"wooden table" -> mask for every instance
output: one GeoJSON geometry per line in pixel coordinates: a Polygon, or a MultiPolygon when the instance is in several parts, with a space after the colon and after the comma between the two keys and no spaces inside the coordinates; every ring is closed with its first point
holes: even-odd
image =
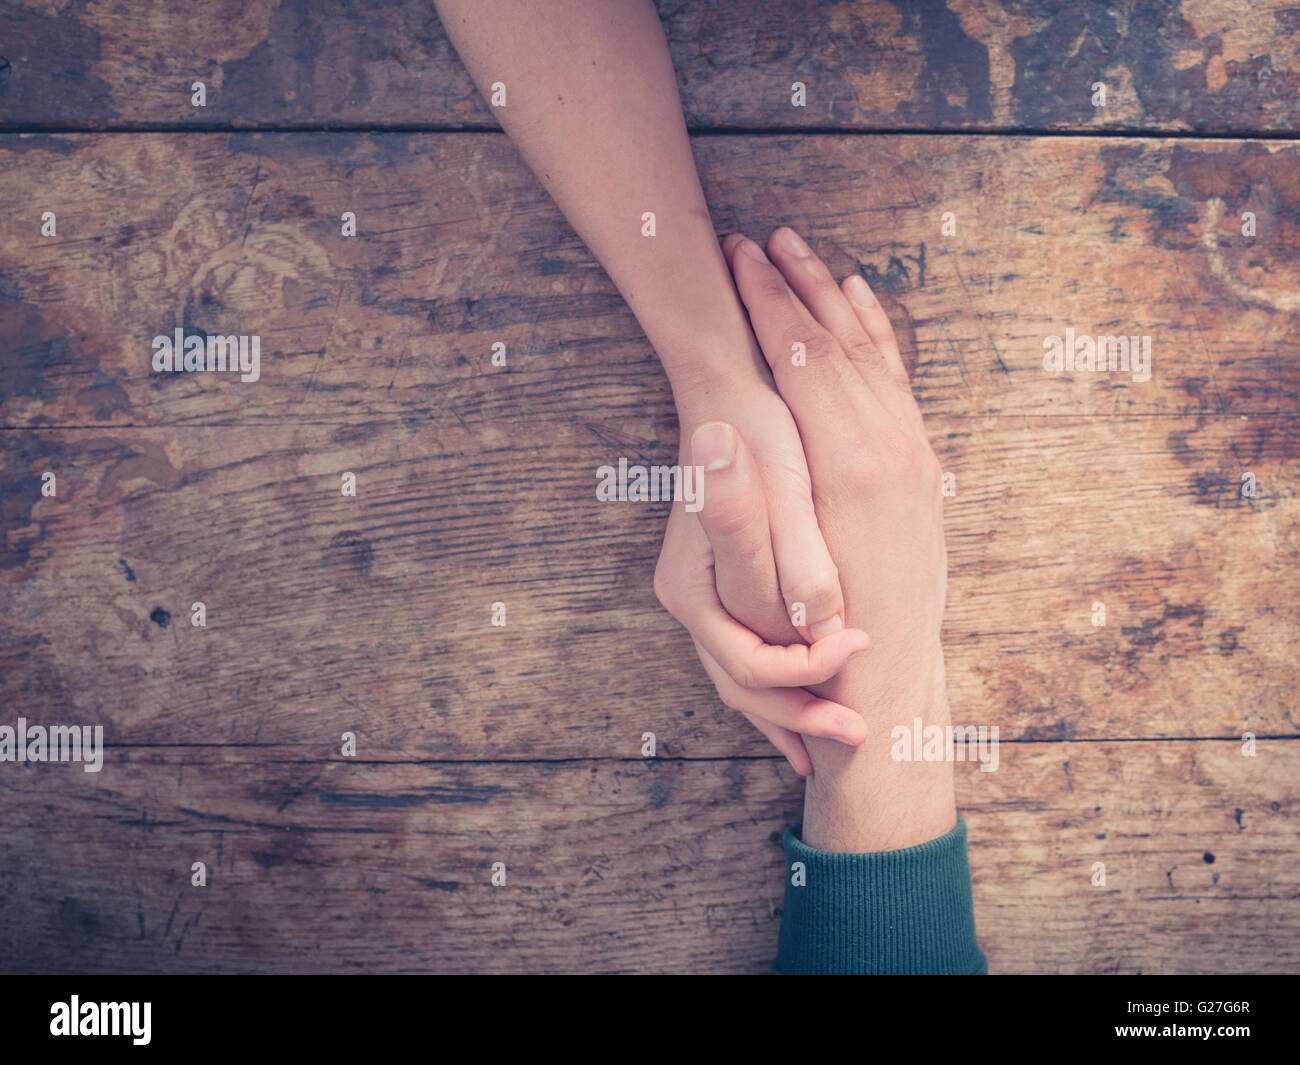
{"type": "MultiPolygon", "coordinates": [[[[672,463],[678,436],[670,395],[654,355],[617,293],[498,131],[426,4],[265,2],[68,8],[10,5],[0,17],[0,449],[0,724],[102,724],[108,745],[99,774],[71,765],[0,764],[0,965],[16,971],[765,971],[773,957],[782,899],[780,832],[800,811],[801,782],[744,721],[719,704],[682,630],[655,603],[650,581],[667,513],[662,505],[598,505],[594,469],[616,459],[672,463]],[[261,376],[151,372],[152,337],[259,335],[261,376]]],[[[902,341],[937,453],[957,484],[947,510],[951,578],[945,637],[956,719],[1000,726],[999,770],[958,765],[959,802],[969,825],[978,929],[993,972],[1295,972],[1300,959],[1297,502],[1300,394],[1300,23],[1290,0],[1100,5],[965,3],[662,3],[696,154],[718,231],[800,227],[839,275],[858,268],[881,294],[902,341]],[[1151,336],[1152,376],[1044,372],[1044,338],[1065,332],[1151,336]]]]}

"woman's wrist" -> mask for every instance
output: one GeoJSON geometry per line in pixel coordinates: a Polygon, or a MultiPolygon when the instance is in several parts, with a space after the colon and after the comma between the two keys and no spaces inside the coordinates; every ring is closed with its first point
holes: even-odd
{"type": "Polygon", "coordinates": [[[699,265],[692,269],[667,271],[672,280],[658,280],[664,291],[624,293],[661,362],[682,407],[684,399],[716,389],[724,390],[741,383],[764,381],[770,386],[770,373],[715,241],[695,259],[699,265]]]}
{"type": "Polygon", "coordinates": [[[720,332],[715,328],[696,332],[656,347],[671,387],[680,422],[685,429],[716,418],[736,419],[735,408],[741,397],[755,394],[756,389],[772,389],[770,375],[759,348],[745,325],[742,331],[720,332]]]}

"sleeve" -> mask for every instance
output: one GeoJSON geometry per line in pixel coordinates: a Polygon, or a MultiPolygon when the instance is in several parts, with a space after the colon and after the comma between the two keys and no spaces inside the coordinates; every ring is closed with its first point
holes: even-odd
{"type": "Polygon", "coordinates": [[[785,831],[786,882],[778,951],[772,970],[775,974],[986,974],[988,964],[976,940],[965,822],[959,817],[956,826],[943,836],[909,848],[862,854],[820,851],[807,846],[801,839],[802,822],[785,831]]]}

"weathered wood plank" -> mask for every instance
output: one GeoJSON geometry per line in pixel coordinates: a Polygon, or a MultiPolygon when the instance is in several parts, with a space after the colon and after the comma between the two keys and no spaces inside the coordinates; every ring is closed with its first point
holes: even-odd
{"type": "MultiPolygon", "coordinates": [[[[654,731],[665,753],[696,757],[763,752],[764,742],[716,700],[683,630],[657,605],[650,587],[667,505],[595,500],[598,466],[675,461],[675,426],[650,412],[635,420],[598,418],[521,434],[509,421],[467,427],[452,417],[390,425],[3,431],[0,592],[8,605],[0,625],[0,702],[49,721],[72,709],[106,722],[112,741],[135,743],[295,743],[329,750],[345,728],[361,730],[370,757],[511,758],[636,755],[642,731],[654,731]],[[341,496],[342,473],[357,474],[357,497],[341,496]],[[207,628],[189,624],[194,601],[205,603],[207,628]],[[40,495],[44,472],[56,473],[57,497],[40,495]],[[506,603],[506,627],[491,625],[492,603],[506,603]]],[[[957,493],[947,502],[950,590],[945,636],[954,703],[961,718],[1001,725],[1004,736],[1059,739],[1297,734],[1293,694],[1300,682],[1294,642],[1300,623],[1295,467],[1300,441],[1296,418],[934,418],[930,431],[957,493]],[[1242,473],[1255,476],[1255,498],[1242,498],[1242,473]],[[1106,624],[1092,623],[1098,601],[1106,624]]]]}
{"type": "MultiPolygon", "coordinates": [[[[764,0],[683,4],[659,0],[688,122],[697,127],[893,129],[1142,129],[1224,131],[1294,130],[1300,122],[1300,63],[1295,42],[1300,23],[1291,0],[1203,0],[1182,4],[1021,4],[1000,0],[901,0],[822,4],[764,0]],[[794,81],[806,84],[806,107],[791,106],[794,81]],[[1092,105],[1095,82],[1108,86],[1105,107],[1092,105]]],[[[485,126],[496,122],[457,59],[430,4],[394,4],[373,0],[326,6],[305,0],[217,0],[199,5],[140,2],[54,9],[33,2],[6,5],[0,17],[5,62],[0,68],[0,126],[65,124],[86,128],[183,125],[200,127],[485,126]],[[198,79],[207,85],[206,107],[191,105],[191,84],[198,79]]]]}
{"type": "MultiPolygon", "coordinates": [[[[670,397],[648,343],[610,283],[502,138],[471,135],[258,135],[124,135],[0,138],[0,196],[20,222],[0,233],[0,420],[7,425],[170,425],[456,417],[479,433],[502,423],[639,417],[648,403],[667,420],[670,397]],[[242,383],[234,373],[152,373],[153,337],[187,334],[260,336],[260,379],[242,383]],[[343,212],[357,213],[357,237],[341,236],[343,212]],[[39,235],[45,211],[55,212],[57,236],[39,235]],[[508,349],[504,371],[489,361],[498,340],[508,349]]],[[[1113,145],[1092,140],[802,137],[779,141],[727,137],[698,140],[697,149],[719,229],[765,234],[786,221],[805,229],[838,275],[860,270],[878,289],[912,358],[921,408],[928,413],[1263,413],[1300,411],[1300,260],[1300,145],[1176,142],[1113,145]],[[1150,380],[1131,372],[1045,372],[1045,343],[1068,332],[1151,338],[1150,380]],[[1240,235],[1244,211],[1256,214],[1257,236],[1240,235]],[[940,235],[945,211],[956,217],[956,236],[940,235]]]]}
{"type": "MultiPolygon", "coordinates": [[[[458,765],[303,760],[299,749],[112,749],[97,776],[73,766],[3,766],[7,829],[0,837],[0,958],[8,971],[146,971],[763,972],[774,954],[783,891],[779,833],[798,813],[800,783],[776,760],[458,765]],[[190,886],[195,861],[207,865],[207,887],[190,886]],[[506,886],[490,886],[493,862],[506,863],[506,886]]],[[[1300,961],[1300,871],[1295,860],[1295,820],[1300,799],[1300,742],[1266,742],[1248,759],[1234,742],[1003,744],[996,773],[958,766],[959,798],[969,824],[978,931],[994,973],[1294,972],[1300,961]],[[1094,861],[1106,863],[1106,886],[1093,886],[1094,861]]]]}

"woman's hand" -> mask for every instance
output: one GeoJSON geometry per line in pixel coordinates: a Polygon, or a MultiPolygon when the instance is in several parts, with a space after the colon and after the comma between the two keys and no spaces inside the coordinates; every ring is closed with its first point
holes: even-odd
{"type": "Polygon", "coordinates": [[[703,506],[698,515],[687,512],[681,500],[674,504],[654,580],[660,603],[690,631],[698,654],[723,703],[742,712],[805,777],[813,768],[801,735],[821,736],[855,746],[866,738],[862,717],[848,708],[815,696],[801,686],[830,678],[868,645],[867,635],[857,630],[839,628],[808,647],[785,618],[777,582],[766,499],[754,458],[740,435],[729,423],[714,421],[698,427],[681,462],[703,468],[703,506]],[[751,627],[765,621],[769,628],[788,633],[791,646],[772,646],[734,619],[739,614],[751,627]],[[718,595],[723,587],[742,594],[754,613],[746,616],[733,605],[726,610],[718,595]]]}
{"type": "Polygon", "coordinates": [[[812,487],[801,438],[790,411],[776,391],[770,371],[748,326],[742,324],[743,340],[752,346],[752,358],[743,361],[733,357],[713,363],[699,375],[683,375],[679,368],[672,376],[680,419],[683,460],[707,468],[729,439],[718,431],[705,431],[720,422],[734,427],[745,444],[744,475],[755,496],[753,522],[746,545],[751,557],[741,559],[730,553],[719,561],[717,591],[733,615],[771,642],[792,643],[801,639],[809,644],[844,628],[844,602],[838,571],[825,542],[813,504],[812,487]]]}

